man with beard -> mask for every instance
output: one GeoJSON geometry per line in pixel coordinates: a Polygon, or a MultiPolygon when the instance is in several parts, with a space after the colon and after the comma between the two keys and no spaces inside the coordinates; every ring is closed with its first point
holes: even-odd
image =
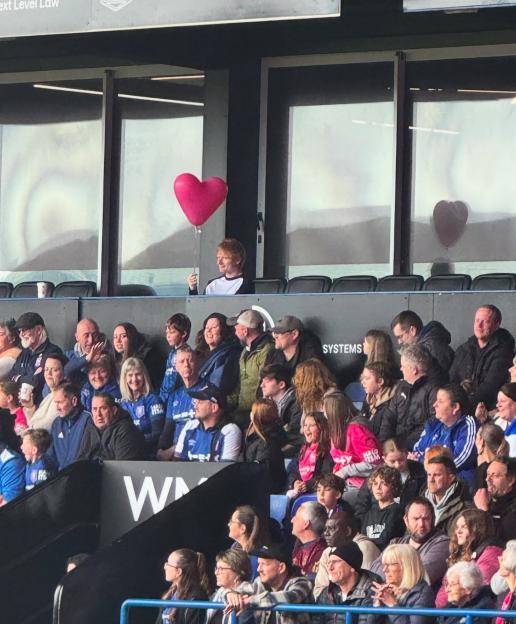
{"type": "MultiPolygon", "coordinates": [[[[273,340],[269,333],[264,331],[264,319],[257,311],[250,309],[242,311],[238,316],[227,319],[227,325],[234,326],[236,335],[243,347],[239,362],[239,385],[235,392],[239,394],[236,400],[236,412],[233,416],[233,421],[245,430],[249,424],[249,412],[254,401],[257,397],[257,392],[261,382],[260,373],[270,352],[273,348],[273,340]]],[[[232,400],[228,397],[228,403],[233,404],[232,400]]]]}
{"type": "Polygon", "coordinates": [[[329,584],[328,565],[329,557],[333,548],[345,545],[350,542],[355,542],[361,550],[363,558],[362,568],[366,570],[370,570],[372,565],[380,555],[380,552],[376,545],[366,537],[358,532],[360,524],[359,520],[353,515],[353,510],[348,504],[344,503],[347,506],[341,511],[335,512],[331,517],[327,519],[323,535],[328,546],[323,552],[320,559],[314,584],[314,588],[313,592],[316,599],[321,592],[329,584]]]}
{"type": "Polygon", "coordinates": [[[22,347],[22,351],[17,358],[9,377],[20,384],[26,383],[32,386],[32,393],[34,404],[39,406],[42,390],[45,382],[43,372],[43,362],[49,355],[56,355],[63,356],[62,350],[56,345],[52,344],[49,340],[44,321],[38,313],[32,312],[26,312],[20,316],[16,323],[15,328],[19,333],[22,347]]]}
{"type": "MultiPolygon", "coordinates": [[[[426,497],[416,497],[407,505],[404,518],[407,533],[402,537],[391,540],[390,544],[408,544],[418,551],[429,578],[431,586],[438,588],[447,569],[447,558],[449,554],[449,537],[435,530],[435,518],[434,507],[426,497]]],[[[383,578],[384,576],[381,556],[371,565],[371,570],[383,578]]]]}
{"type": "Polygon", "coordinates": [[[473,500],[477,508],[488,512],[493,518],[497,535],[503,542],[516,539],[516,459],[507,457],[500,457],[491,462],[488,468],[486,478],[487,488],[478,489],[473,500]]]}

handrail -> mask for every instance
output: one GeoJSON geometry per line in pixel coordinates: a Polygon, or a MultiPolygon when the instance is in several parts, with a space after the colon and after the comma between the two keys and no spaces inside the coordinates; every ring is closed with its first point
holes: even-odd
{"type": "MultiPolygon", "coordinates": [[[[477,617],[490,618],[500,617],[507,618],[516,618],[516,611],[457,609],[415,608],[362,606],[362,607],[330,605],[289,604],[279,604],[273,607],[268,607],[262,610],[281,612],[324,613],[342,613],[346,615],[345,624],[352,624],[351,615],[357,613],[365,614],[376,613],[383,615],[413,615],[434,617],[443,615],[452,617],[463,616],[467,619],[465,624],[473,624],[473,618],[477,617]]],[[[128,599],[121,605],[120,616],[120,624],[129,624],[129,611],[131,607],[160,608],[172,607],[177,608],[218,609],[226,608],[226,604],[221,602],[143,599],[128,599]]]]}

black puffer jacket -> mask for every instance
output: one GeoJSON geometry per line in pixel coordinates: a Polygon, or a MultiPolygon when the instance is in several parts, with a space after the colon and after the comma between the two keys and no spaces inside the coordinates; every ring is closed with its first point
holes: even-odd
{"type": "Polygon", "coordinates": [[[451,333],[438,321],[432,321],[423,327],[417,338],[417,343],[421,346],[425,347],[430,353],[440,368],[445,373],[449,372],[454,356],[454,352],[450,345],[451,341],[451,333]]]}
{"type": "Polygon", "coordinates": [[[128,413],[118,407],[119,413],[113,422],[103,429],[98,429],[90,418],[85,428],[77,459],[121,460],[144,460],[146,456],[145,440],[141,431],[133,422],[128,413]]]}
{"type": "Polygon", "coordinates": [[[409,449],[412,449],[422,433],[425,423],[436,415],[433,407],[439,385],[435,378],[426,375],[411,384],[405,381],[400,382],[395,394],[386,409],[382,419],[379,439],[384,440],[394,436],[399,436],[405,439],[409,449]]]}
{"type": "Polygon", "coordinates": [[[514,354],[515,341],[512,335],[505,329],[500,328],[494,332],[486,347],[481,349],[475,336],[470,337],[467,342],[462,345],[457,349],[453,363],[450,370],[450,381],[456,383],[465,383],[473,409],[480,402],[484,403],[488,409],[494,409],[498,390],[509,378],[508,369],[511,365],[514,354]]]}
{"type": "MultiPolygon", "coordinates": [[[[452,609],[456,608],[472,610],[494,610],[496,601],[489,586],[482,586],[479,591],[472,599],[459,607],[455,604],[449,603],[443,608],[452,609]]],[[[439,616],[436,624],[462,624],[465,620],[464,616],[439,616]]],[[[492,618],[475,617],[473,620],[474,624],[489,624],[493,621],[492,618]]]]}
{"type": "Polygon", "coordinates": [[[316,358],[324,362],[321,341],[312,331],[305,329],[302,333],[295,353],[291,360],[287,361],[282,351],[278,349],[272,349],[267,358],[266,365],[271,364],[279,364],[287,366],[293,373],[298,364],[312,358],[316,358]]]}
{"type": "Polygon", "coordinates": [[[244,446],[243,459],[246,462],[254,462],[265,464],[268,470],[270,482],[270,493],[276,494],[285,492],[286,478],[286,472],[284,462],[284,458],[281,450],[285,443],[287,435],[279,423],[275,426],[269,427],[265,432],[265,441],[256,433],[252,433],[246,437],[244,446]]]}

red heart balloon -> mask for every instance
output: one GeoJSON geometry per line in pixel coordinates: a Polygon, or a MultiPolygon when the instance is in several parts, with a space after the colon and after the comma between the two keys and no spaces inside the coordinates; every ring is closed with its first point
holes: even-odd
{"type": "Polygon", "coordinates": [[[451,201],[441,200],[434,206],[433,216],[434,228],[441,243],[446,247],[451,247],[459,240],[464,232],[468,218],[468,207],[463,201],[451,201]]]}
{"type": "Polygon", "coordinates": [[[197,177],[189,173],[185,173],[177,176],[174,182],[174,192],[179,203],[185,215],[192,225],[197,226],[203,225],[225,200],[228,192],[228,187],[225,181],[217,177],[212,177],[204,181],[199,181],[197,177]]]}

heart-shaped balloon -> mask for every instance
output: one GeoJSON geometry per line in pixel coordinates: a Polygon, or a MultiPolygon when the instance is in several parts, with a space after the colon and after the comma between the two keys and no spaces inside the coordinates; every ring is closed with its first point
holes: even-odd
{"type": "Polygon", "coordinates": [[[213,177],[201,182],[195,175],[188,173],[178,175],[174,182],[174,192],[181,207],[185,215],[192,225],[197,226],[203,225],[225,200],[228,192],[228,187],[225,181],[217,177],[213,177]]]}
{"type": "Polygon", "coordinates": [[[446,247],[451,247],[458,241],[464,232],[468,218],[468,206],[462,201],[451,201],[441,200],[435,206],[433,212],[433,222],[436,233],[441,243],[446,247]]]}

